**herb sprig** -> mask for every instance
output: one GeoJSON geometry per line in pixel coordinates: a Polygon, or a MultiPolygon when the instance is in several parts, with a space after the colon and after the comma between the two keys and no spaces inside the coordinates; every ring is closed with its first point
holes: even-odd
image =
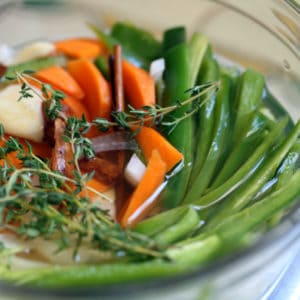
{"type": "Polygon", "coordinates": [[[99,250],[112,252],[116,257],[124,256],[135,259],[142,259],[148,257],[165,257],[163,249],[152,240],[144,236],[129,230],[124,230],[110,218],[107,212],[88,199],[87,191],[90,191],[109,202],[108,197],[85,185],[94,174],[82,174],[79,165],[79,159],[83,157],[90,158],[95,155],[91,142],[85,135],[93,125],[103,132],[112,127],[121,127],[126,129],[151,123],[155,123],[172,130],[181,121],[192,116],[210,98],[207,94],[217,92],[220,82],[214,82],[192,88],[186,92],[191,93],[191,97],[184,101],[178,101],[175,105],[168,107],[162,107],[158,105],[154,107],[146,106],[138,110],[128,105],[128,112],[112,112],[112,121],[98,118],[89,123],[83,115],[81,119],[67,117],[62,110],[62,101],[65,97],[62,92],[54,90],[51,85],[42,82],[31,76],[29,72],[16,73],[16,78],[21,84],[20,99],[33,97],[33,92],[44,102],[45,114],[48,120],[52,121],[59,117],[65,121],[66,128],[62,139],[71,145],[74,158],[75,169],[73,178],[69,178],[58,172],[51,170],[49,163],[36,156],[33,152],[29,142],[25,146],[16,139],[12,137],[5,139],[3,126],[0,126],[0,136],[4,144],[0,149],[0,157],[2,165],[0,169],[0,209],[3,213],[0,228],[7,228],[28,239],[39,237],[47,239],[55,237],[58,242],[58,251],[71,247],[74,247],[74,258],[83,241],[89,240],[91,245],[99,250]],[[178,118],[172,118],[169,113],[192,103],[191,109],[178,118]],[[17,157],[22,163],[22,168],[17,169],[10,158],[10,153],[15,153],[17,157]],[[40,91],[33,87],[32,82],[40,86],[40,91]]]}
{"type": "Polygon", "coordinates": [[[7,140],[4,139],[4,145],[1,149],[3,162],[3,166],[0,170],[0,207],[5,212],[0,227],[9,229],[26,238],[43,237],[47,239],[57,237],[59,244],[58,251],[70,247],[75,247],[74,256],[82,243],[83,239],[89,240],[94,248],[104,251],[111,251],[115,256],[125,255],[136,258],[151,257],[164,257],[163,253],[153,241],[143,236],[129,230],[124,230],[108,216],[106,212],[83,196],[76,189],[72,189],[72,184],[81,185],[76,179],[71,179],[49,169],[48,164],[35,156],[31,149],[27,149],[16,139],[11,137],[7,140]],[[23,168],[17,169],[8,158],[8,154],[17,151],[17,156],[23,163],[23,168]],[[34,177],[38,184],[33,184],[34,177]]]}

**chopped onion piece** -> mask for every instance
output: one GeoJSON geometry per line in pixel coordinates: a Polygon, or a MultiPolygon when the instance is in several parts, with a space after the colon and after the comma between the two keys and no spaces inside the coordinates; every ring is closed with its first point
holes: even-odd
{"type": "Polygon", "coordinates": [[[146,167],[136,154],[133,154],[125,168],[124,175],[125,179],[134,187],[138,185],[142,178],[146,169],[146,167]]]}
{"type": "Polygon", "coordinates": [[[119,132],[114,132],[109,134],[96,137],[91,139],[95,153],[97,153],[116,150],[136,150],[137,148],[137,143],[132,137],[131,133],[122,131],[119,132]]]}
{"type": "Polygon", "coordinates": [[[162,79],[163,73],[165,69],[165,61],[162,57],[151,62],[150,67],[150,74],[156,82],[162,79]]]}

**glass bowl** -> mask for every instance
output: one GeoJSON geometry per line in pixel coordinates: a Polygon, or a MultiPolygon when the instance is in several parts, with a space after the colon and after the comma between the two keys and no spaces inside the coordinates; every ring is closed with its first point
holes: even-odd
{"type": "MultiPolygon", "coordinates": [[[[269,89],[296,121],[300,115],[300,28],[299,1],[265,0],[242,1],[238,0],[208,1],[190,0],[182,1],[178,0],[168,1],[164,0],[148,1],[128,0],[124,1],[112,0],[89,1],[31,0],[18,1],[12,0],[2,0],[0,6],[1,42],[13,46],[41,38],[51,40],[75,36],[93,36],[85,24],[89,21],[105,28],[117,20],[129,20],[146,28],[159,35],[164,28],[184,24],[190,33],[197,30],[208,36],[216,52],[223,59],[228,59],[244,67],[252,67],[265,74],[269,89]]],[[[277,299],[278,291],[284,290],[285,299],[290,299],[293,288],[285,289],[288,283],[290,288],[297,281],[295,277],[282,281],[300,248],[300,210],[296,207],[278,225],[247,249],[191,273],[163,279],[108,286],[51,290],[13,286],[0,282],[0,299],[157,299],[185,299],[189,300],[204,299],[243,299],[277,299]],[[284,286],[277,286],[281,282],[285,282],[284,286]]]]}

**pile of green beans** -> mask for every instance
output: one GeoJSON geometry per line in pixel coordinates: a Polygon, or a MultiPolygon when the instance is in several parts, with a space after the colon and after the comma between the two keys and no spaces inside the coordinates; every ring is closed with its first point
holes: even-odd
{"type": "MultiPolygon", "coordinates": [[[[266,108],[271,109],[265,101],[267,91],[263,75],[251,69],[232,72],[219,64],[206,37],[196,32],[189,41],[184,27],[176,27],[165,31],[161,42],[149,33],[128,23],[117,22],[113,27],[109,35],[90,25],[110,50],[114,44],[119,43],[123,46],[125,58],[147,70],[151,61],[160,57],[164,57],[166,68],[163,78],[162,106],[170,106],[191,96],[185,91],[195,86],[214,81],[220,82],[218,92],[209,92],[203,96],[203,104],[196,114],[179,123],[173,131],[165,134],[168,140],[184,154],[184,165],[181,171],[170,179],[166,188],[161,197],[163,211],[139,223],[133,230],[151,238],[164,248],[169,261],[156,259],[144,262],[119,262],[95,266],[83,266],[57,267],[9,272],[0,269],[0,276],[8,280],[16,280],[20,283],[33,283],[40,286],[80,286],[119,283],[174,275],[197,268],[236,250],[246,236],[253,232],[265,233],[266,224],[279,222],[281,217],[300,197],[300,172],[298,168],[300,152],[300,120],[294,126],[288,114],[284,110],[270,117],[265,112],[266,108]]],[[[192,108],[192,104],[172,112],[175,118],[181,116],[192,108]]],[[[106,64],[101,57],[94,62],[105,73],[106,64]]]]}

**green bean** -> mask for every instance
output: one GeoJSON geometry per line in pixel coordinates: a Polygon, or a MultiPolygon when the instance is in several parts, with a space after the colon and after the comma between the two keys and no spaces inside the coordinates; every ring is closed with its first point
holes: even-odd
{"type": "Polygon", "coordinates": [[[189,207],[186,213],[182,216],[180,220],[176,223],[170,226],[153,237],[156,242],[161,245],[168,245],[181,239],[185,237],[189,234],[193,233],[193,229],[194,230],[199,226],[200,220],[197,213],[194,208],[190,207],[189,207]]]}
{"type": "Polygon", "coordinates": [[[249,127],[249,123],[251,122],[251,117],[254,111],[260,108],[262,104],[262,97],[265,83],[263,75],[253,70],[248,69],[244,72],[240,78],[238,84],[237,88],[237,92],[234,105],[236,110],[233,133],[233,142],[236,143],[242,137],[249,127]]]}
{"type": "Polygon", "coordinates": [[[297,163],[299,162],[300,152],[300,142],[298,139],[279,167],[277,171],[275,176],[265,184],[262,188],[255,196],[252,201],[258,201],[269,194],[271,192],[280,188],[286,184],[288,182],[295,172],[297,168],[297,163]]]}
{"type": "Polygon", "coordinates": [[[49,67],[54,65],[63,66],[66,64],[66,59],[65,57],[60,55],[61,56],[52,56],[33,59],[25,62],[10,66],[6,71],[2,77],[5,81],[5,77],[14,77],[16,76],[16,72],[20,73],[27,70],[33,71],[35,72],[49,67]]]}
{"type": "Polygon", "coordinates": [[[244,164],[239,168],[237,172],[221,185],[217,188],[212,190],[197,200],[194,201],[193,204],[198,205],[207,205],[215,201],[219,200],[228,195],[229,191],[230,192],[239,185],[249,176],[253,173],[265,158],[268,151],[271,146],[279,135],[283,134],[283,131],[289,118],[285,118],[278,122],[273,130],[269,133],[264,141],[254,152],[244,164]]]}
{"type": "Polygon", "coordinates": [[[214,226],[219,223],[225,218],[231,214],[237,212],[245,207],[268,180],[272,178],[281,162],[285,158],[289,151],[296,141],[300,133],[300,120],[296,125],[291,133],[285,140],[271,155],[255,173],[235,191],[223,202],[220,209],[214,214],[212,222],[210,222],[209,226],[214,226]]]}
{"type": "Polygon", "coordinates": [[[297,163],[299,163],[300,151],[300,140],[298,139],[288,154],[279,168],[276,175],[278,179],[275,189],[278,189],[286,185],[295,172],[297,168],[297,163]]]}
{"type": "Polygon", "coordinates": [[[260,201],[252,205],[238,213],[234,214],[226,219],[224,222],[215,227],[209,234],[217,235],[224,241],[229,244],[233,242],[234,243],[246,233],[252,230],[286,207],[294,203],[300,196],[300,171],[299,169],[285,186],[274,192],[260,201]]]}
{"type": "Polygon", "coordinates": [[[176,27],[172,28],[171,28],[165,31],[164,30],[162,48],[163,48],[163,52],[165,52],[174,47],[178,45],[186,42],[186,31],[185,27],[181,26],[176,27]]]}
{"type": "Polygon", "coordinates": [[[170,258],[174,260],[180,264],[194,266],[198,266],[209,261],[214,258],[220,249],[222,245],[220,239],[215,235],[211,235],[204,239],[190,243],[179,245],[175,245],[172,249],[172,247],[167,250],[167,254],[170,258]]]}
{"type": "Polygon", "coordinates": [[[0,270],[0,278],[3,280],[16,282],[19,284],[27,284],[44,287],[57,288],[63,286],[75,286],[80,287],[96,285],[96,286],[137,281],[156,278],[169,277],[194,269],[210,261],[215,255],[220,247],[220,243],[218,237],[212,236],[205,240],[182,247],[177,247],[171,248],[167,251],[167,255],[171,258],[171,262],[159,260],[155,260],[146,262],[130,263],[117,263],[92,266],[85,265],[79,266],[58,266],[46,267],[38,269],[14,270],[0,270]]]}
{"type": "Polygon", "coordinates": [[[157,234],[168,227],[171,226],[177,222],[182,216],[186,214],[188,210],[188,206],[180,206],[170,210],[160,213],[149,218],[139,223],[133,230],[151,237],[152,236],[156,234],[157,234]]]}
{"type": "MultiPolygon", "coordinates": [[[[165,207],[170,208],[177,206],[182,200],[185,194],[190,174],[193,149],[193,124],[191,118],[186,118],[177,124],[175,128],[166,136],[172,145],[184,154],[184,168],[176,175],[171,178],[162,196],[162,202],[165,207]]],[[[166,69],[164,74],[165,84],[164,106],[174,105],[180,98],[181,102],[189,96],[184,92],[191,87],[190,77],[189,52],[187,44],[181,44],[170,49],[164,54],[166,69]]],[[[183,106],[171,114],[175,118],[181,118],[183,114],[187,112],[192,106],[183,106]]]]}
{"type": "Polygon", "coordinates": [[[195,178],[193,182],[185,197],[184,202],[189,203],[200,197],[209,184],[213,176],[215,169],[224,149],[224,145],[226,141],[229,137],[229,119],[230,121],[229,108],[230,84],[230,80],[228,76],[222,74],[220,89],[217,96],[216,100],[215,117],[216,121],[214,133],[212,142],[206,158],[201,169],[195,178]]]}
{"type": "Polygon", "coordinates": [[[174,245],[179,247],[184,245],[193,244],[194,242],[204,240],[211,236],[216,236],[220,238],[222,247],[229,246],[231,249],[235,247],[240,240],[253,230],[258,228],[259,225],[263,225],[266,220],[286,209],[286,207],[293,205],[300,198],[300,170],[298,170],[286,185],[273,192],[260,201],[255,203],[239,212],[233,214],[224,220],[220,220],[220,223],[214,227],[208,228],[205,232],[201,232],[200,234],[174,245]]]}
{"type": "Polygon", "coordinates": [[[211,190],[219,186],[234,174],[234,173],[246,160],[249,157],[264,138],[266,133],[267,123],[264,118],[261,118],[262,115],[256,112],[255,111],[250,127],[241,141],[235,145],[225,161],[215,180],[213,182],[210,188],[211,190]]]}
{"type": "MultiPolygon", "coordinates": [[[[198,132],[195,145],[195,150],[194,161],[193,163],[191,177],[189,185],[192,186],[194,181],[196,177],[200,171],[205,160],[211,144],[214,127],[214,111],[216,100],[216,96],[214,91],[208,93],[205,97],[208,97],[208,99],[200,110],[198,114],[199,125],[198,132]]],[[[219,67],[216,61],[212,57],[207,57],[207,53],[203,62],[203,66],[200,71],[201,78],[199,81],[200,84],[208,82],[215,81],[219,79],[219,67]]]]}

